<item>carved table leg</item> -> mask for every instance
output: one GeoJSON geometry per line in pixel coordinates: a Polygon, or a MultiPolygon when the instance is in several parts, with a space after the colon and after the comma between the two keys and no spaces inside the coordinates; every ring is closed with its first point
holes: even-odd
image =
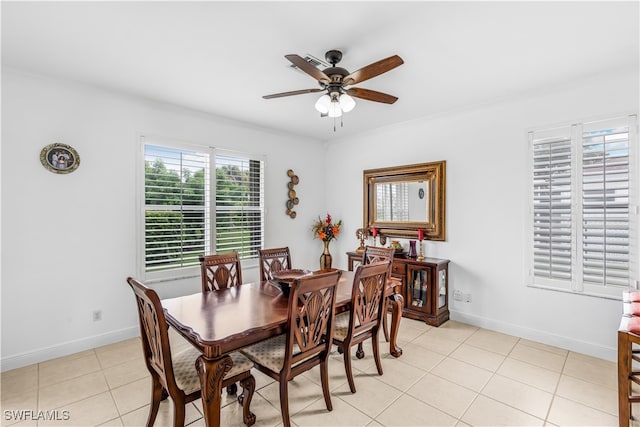
{"type": "Polygon", "coordinates": [[[243,406],[243,421],[246,426],[250,426],[254,424],[256,420],[256,416],[250,410],[250,405],[255,389],[255,379],[251,374],[249,377],[239,381],[243,388],[243,392],[242,395],[238,396],[238,400],[243,406]]]}
{"type": "Polygon", "coordinates": [[[399,328],[400,321],[402,314],[402,309],[404,302],[402,295],[398,294],[394,294],[389,297],[388,303],[391,303],[392,311],[392,317],[390,339],[390,354],[395,357],[399,357],[402,353],[402,349],[397,346],[397,336],[399,328]]]}
{"type": "Polygon", "coordinates": [[[220,421],[221,393],[223,379],[225,375],[231,368],[233,364],[231,357],[226,355],[218,359],[209,359],[201,355],[196,361],[196,368],[200,376],[202,400],[205,423],[206,427],[220,427],[220,421]]]}

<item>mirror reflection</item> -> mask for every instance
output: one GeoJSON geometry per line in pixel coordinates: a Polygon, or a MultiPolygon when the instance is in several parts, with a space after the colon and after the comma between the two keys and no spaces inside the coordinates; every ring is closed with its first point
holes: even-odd
{"type": "Polygon", "coordinates": [[[376,183],[376,209],[375,218],[378,221],[391,222],[429,222],[428,199],[428,187],[426,181],[421,181],[409,182],[406,181],[402,182],[376,183]]]}
{"type": "Polygon", "coordinates": [[[366,170],[363,171],[364,194],[363,212],[364,216],[363,227],[369,234],[374,227],[377,233],[386,237],[417,238],[419,229],[426,240],[445,240],[446,168],[446,161],[434,162],[366,170]]]}

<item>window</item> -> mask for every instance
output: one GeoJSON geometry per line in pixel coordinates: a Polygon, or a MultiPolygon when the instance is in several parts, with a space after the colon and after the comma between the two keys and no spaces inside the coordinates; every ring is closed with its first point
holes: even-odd
{"type": "Polygon", "coordinates": [[[264,174],[262,161],[230,155],[216,155],[216,201],[215,205],[216,219],[216,252],[222,252],[237,251],[241,259],[257,257],[263,241],[264,206],[263,201],[264,187],[262,178],[264,174]]]}
{"type": "Polygon", "coordinates": [[[143,221],[144,239],[142,254],[143,270],[147,278],[161,278],[196,273],[200,255],[213,253],[237,251],[241,259],[257,258],[258,250],[262,248],[264,229],[264,161],[253,156],[215,149],[191,146],[143,137],[144,163],[144,215],[143,221]],[[193,271],[184,271],[187,267],[193,271]]]}
{"type": "Polygon", "coordinates": [[[409,182],[400,182],[398,183],[380,184],[376,185],[376,218],[381,221],[409,221],[409,182]]]}
{"type": "Polygon", "coordinates": [[[621,296],[621,289],[637,286],[638,195],[636,116],[579,124],[553,129],[529,132],[531,168],[531,196],[530,217],[531,232],[529,258],[529,284],[533,285],[603,296],[621,296]]]}

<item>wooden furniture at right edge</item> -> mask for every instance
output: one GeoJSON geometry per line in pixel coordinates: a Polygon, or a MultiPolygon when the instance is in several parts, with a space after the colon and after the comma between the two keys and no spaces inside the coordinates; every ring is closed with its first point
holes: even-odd
{"type": "MultiPolygon", "coordinates": [[[[394,257],[392,267],[392,278],[402,282],[402,295],[404,299],[403,316],[414,319],[421,320],[432,326],[439,326],[449,319],[448,300],[448,269],[449,259],[427,258],[421,261],[411,258],[394,257]]],[[[362,253],[352,252],[347,252],[349,270],[352,271],[362,261],[362,253]]]]}

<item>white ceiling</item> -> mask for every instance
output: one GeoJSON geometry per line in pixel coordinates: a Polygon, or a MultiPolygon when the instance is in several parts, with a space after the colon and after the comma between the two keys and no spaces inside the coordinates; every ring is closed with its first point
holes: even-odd
{"type": "Polygon", "coordinates": [[[378,127],[528,93],[533,93],[618,68],[639,67],[639,2],[565,2],[217,2],[2,2],[2,65],[75,80],[322,140],[352,135],[378,127]],[[398,53],[406,64],[356,86],[396,95],[399,99],[393,106],[358,99],[356,108],[344,116],[344,126],[333,133],[333,119],[319,117],[313,106],[319,94],[307,94],[264,101],[261,95],[318,87],[316,82],[306,74],[289,68],[284,54],[310,54],[324,60],[325,51],[339,48],[345,54],[340,65],[351,72],[378,60],[398,53]]]}

